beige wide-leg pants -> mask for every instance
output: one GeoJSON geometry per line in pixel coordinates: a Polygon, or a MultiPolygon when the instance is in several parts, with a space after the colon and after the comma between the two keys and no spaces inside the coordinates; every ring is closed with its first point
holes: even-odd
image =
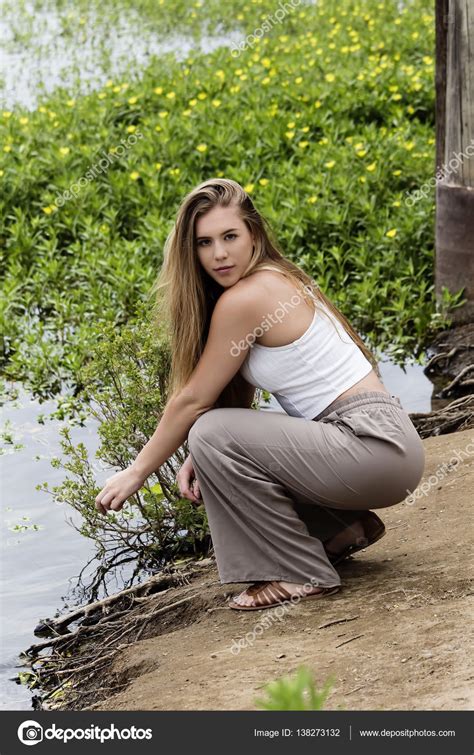
{"type": "Polygon", "coordinates": [[[188,445],[209,523],[220,581],[224,583],[271,580],[305,583],[311,580],[313,584],[328,587],[342,584],[339,575],[328,559],[322,543],[358,519],[363,511],[391,506],[404,500],[418,485],[424,473],[425,454],[422,442],[409,416],[402,407],[398,397],[377,391],[368,391],[338,401],[313,420],[272,412],[243,408],[219,408],[207,411],[198,418],[189,431],[188,445]]]}

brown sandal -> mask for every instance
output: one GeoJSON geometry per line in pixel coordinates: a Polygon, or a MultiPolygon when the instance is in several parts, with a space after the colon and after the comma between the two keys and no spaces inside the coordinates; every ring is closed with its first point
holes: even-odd
{"type": "MultiPolygon", "coordinates": [[[[232,601],[229,602],[229,607],[236,610],[259,610],[272,607],[285,602],[291,601],[292,594],[287,591],[278,581],[260,581],[251,585],[246,591],[249,595],[254,596],[254,605],[241,605],[232,601]]],[[[335,586],[333,587],[317,587],[298,596],[299,600],[304,600],[310,598],[318,598],[338,592],[341,586],[335,586]]]]}
{"type": "Polygon", "coordinates": [[[367,511],[365,515],[359,520],[363,526],[365,535],[363,538],[359,538],[357,542],[347,545],[343,550],[338,553],[334,553],[325,547],[328,558],[332,565],[336,565],[349,556],[371,545],[382,538],[386,533],[385,526],[382,520],[372,511],[367,511]]]}

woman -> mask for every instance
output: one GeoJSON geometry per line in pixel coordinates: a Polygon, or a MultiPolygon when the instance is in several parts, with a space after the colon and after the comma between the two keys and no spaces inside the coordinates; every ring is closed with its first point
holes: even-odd
{"type": "Polygon", "coordinates": [[[130,467],[112,476],[95,500],[100,512],[121,509],[124,501],[141,487],[148,476],[166,462],[187,439],[190,452],[177,477],[181,495],[197,503],[201,496],[207,513],[221,583],[253,583],[228,604],[236,610],[257,610],[288,601],[321,597],[337,592],[342,582],[334,566],[351,553],[378,540],[385,533],[383,522],[369,509],[387,507],[401,501],[416,488],[424,472],[424,447],[407,413],[381,382],[376,360],[345,318],[305,273],[281,254],[265,220],[239,184],[219,177],[203,182],[187,195],[180,206],[174,228],[166,240],[163,265],[151,292],[156,292],[156,324],[167,327],[172,347],[170,394],[157,429],[130,467]],[[258,411],[252,408],[256,386],[271,391],[287,413],[258,411]]]}

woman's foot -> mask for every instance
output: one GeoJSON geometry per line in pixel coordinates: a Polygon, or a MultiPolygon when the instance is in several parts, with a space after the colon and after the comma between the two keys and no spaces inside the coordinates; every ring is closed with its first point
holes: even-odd
{"type": "Polygon", "coordinates": [[[229,602],[229,608],[242,611],[257,610],[268,609],[286,602],[295,603],[301,600],[312,599],[319,599],[337,592],[341,589],[339,584],[331,587],[312,586],[308,583],[304,584],[273,580],[271,581],[260,581],[253,584],[245,591],[229,602]],[[292,601],[294,596],[298,596],[296,601],[292,601]],[[286,590],[285,585],[291,588],[286,590]]]}
{"type": "Polygon", "coordinates": [[[372,511],[368,510],[361,518],[347,527],[332,538],[323,543],[330,562],[335,565],[353,553],[358,551],[374,543],[384,536],[385,532],[385,527],[383,521],[372,511]]]}
{"type": "MultiPolygon", "coordinates": [[[[254,585],[251,586],[236,596],[232,598],[233,602],[242,605],[246,605],[248,606],[255,605],[255,595],[249,594],[248,590],[254,590],[254,585]]],[[[298,595],[303,595],[309,591],[304,589],[304,584],[284,581],[278,581],[277,584],[283,587],[291,595],[295,594],[298,595]]],[[[259,583],[254,583],[255,585],[264,584],[263,582],[259,583]]],[[[271,596],[271,589],[268,595],[271,596]]]]}
{"type": "Polygon", "coordinates": [[[366,540],[364,527],[363,526],[361,520],[358,520],[350,525],[330,539],[324,542],[324,546],[328,555],[328,556],[335,557],[346,549],[347,546],[354,544],[359,545],[366,540]]]}

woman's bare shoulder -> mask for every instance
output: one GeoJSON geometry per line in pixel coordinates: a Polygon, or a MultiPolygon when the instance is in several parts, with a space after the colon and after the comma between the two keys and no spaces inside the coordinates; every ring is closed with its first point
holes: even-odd
{"type": "Polygon", "coordinates": [[[237,285],[244,287],[248,290],[253,291],[258,296],[267,295],[273,298],[285,295],[291,296],[298,292],[296,285],[281,273],[273,270],[259,270],[240,280],[237,285]]]}

